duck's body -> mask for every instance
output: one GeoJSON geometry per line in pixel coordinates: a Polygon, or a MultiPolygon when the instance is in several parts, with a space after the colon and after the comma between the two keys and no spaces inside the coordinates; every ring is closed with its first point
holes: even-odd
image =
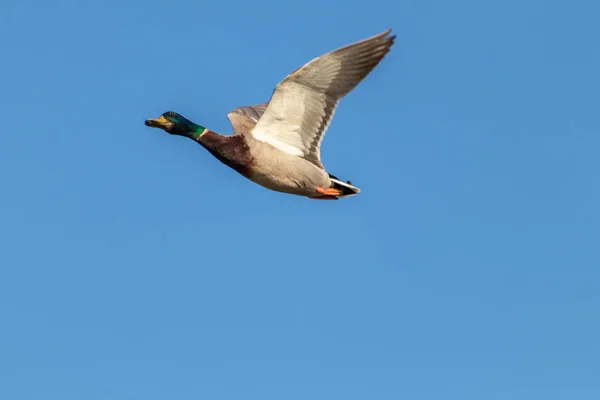
{"type": "Polygon", "coordinates": [[[257,140],[250,136],[245,138],[249,143],[250,152],[253,157],[254,163],[250,172],[249,179],[256,183],[274,191],[310,197],[316,193],[317,187],[329,188],[332,185],[325,170],[317,168],[315,165],[305,160],[278,150],[269,144],[257,140]]]}
{"type": "Polygon", "coordinates": [[[388,37],[390,30],[383,33],[328,53],[313,60],[289,75],[276,86],[269,103],[237,108],[227,114],[234,131],[234,135],[224,136],[193,123],[173,112],[164,113],[159,119],[145,121],[148,126],[159,127],[170,133],[190,137],[199,143],[219,160],[252,181],[270,190],[317,199],[337,199],[356,195],[360,190],[349,183],[344,183],[326,171],[320,160],[320,145],[340,99],[353,89],[381,60],[392,46],[395,36],[388,37]]]}
{"type": "Polygon", "coordinates": [[[346,183],[341,182],[329,174],[325,170],[306,160],[281,151],[267,143],[255,139],[249,131],[245,132],[238,131],[236,135],[226,136],[207,129],[198,137],[197,142],[207,149],[213,156],[231,168],[255,183],[274,191],[308,197],[314,197],[318,187],[327,188],[340,185],[345,187],[346,195],[353,195],[359,190],[346,183]]]}

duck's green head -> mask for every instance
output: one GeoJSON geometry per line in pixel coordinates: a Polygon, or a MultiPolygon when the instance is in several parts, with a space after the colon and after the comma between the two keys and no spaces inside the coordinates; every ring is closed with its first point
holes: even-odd
{"type": "Polygon", "coordinates": [[[155,119],[147,119],[144,125],[155,128],[159,128],[170,134],[188,137],[197,140],[200,135],[207,129],[190,121],[176,112],[170,111],[164,113],[159,117],[155,119]]]}

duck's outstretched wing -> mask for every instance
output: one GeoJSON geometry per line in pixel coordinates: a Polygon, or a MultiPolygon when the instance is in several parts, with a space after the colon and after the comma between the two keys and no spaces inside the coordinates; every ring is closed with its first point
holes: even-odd
{"type": "Polygon", "coordinates": [[[354,88],[372,71],[389,51],[395,40],[395,36],[389,36],[391,29],[379,34],[343,47],[316,58],[290,74],[277,85],[264,112],[250,133],[257,139],[268,143],[282,151],[307,159],[318,167],[323,168],[320,158],[320,146],[339,101],[354,88]]]}
{"type": "Polygon", "coordinates": [[[233,129],[235,135],[242,135],[249,134],[264,113],[268,103],[263,103],[265,104],[254,105],[235,108],[228,113],[227,117],[233,129]]]}

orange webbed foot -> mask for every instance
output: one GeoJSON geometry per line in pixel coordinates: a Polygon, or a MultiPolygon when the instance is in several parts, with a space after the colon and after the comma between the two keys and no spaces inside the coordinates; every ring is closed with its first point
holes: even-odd
{"type": "Polygon", "coordinates": [[[319,194],[326,196],[338,196],[342,194],[342,191],[338,189],[332,188],[325,189],[321,187],[317,187],[316,189],[319,194]]]}

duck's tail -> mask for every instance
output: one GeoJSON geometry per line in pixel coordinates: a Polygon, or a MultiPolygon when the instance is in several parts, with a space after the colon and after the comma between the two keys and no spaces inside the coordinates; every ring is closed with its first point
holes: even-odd
{"type": "Polygon", "coordinates": [[[333,188],[337,189],[342,191],[342,194],[337,196],[339,198],[344,198],[353,196],[359,193],[360,189],[352,185],[350,181],[343,182],[333,175],[329,174],[330,179],[333,184],[333,188]]]}

